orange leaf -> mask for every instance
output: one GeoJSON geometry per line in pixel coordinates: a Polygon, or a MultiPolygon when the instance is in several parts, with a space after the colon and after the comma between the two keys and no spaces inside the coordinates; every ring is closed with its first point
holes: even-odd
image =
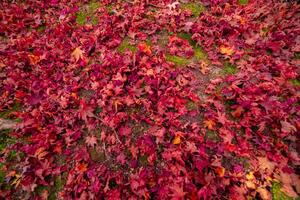
{"type": "Polygon", "coordinates": [[[233,54],[234,53],[234,49],[233,48],[222,45],[220,47],[220,51],[222,54],[229,55],[229,56],[233,54]]]}
{"type": "Polygon", "coordinates": [[[87,171],[87,164],[83,163],[79,163],[81,164],[78,164],[76,168],[78,169],[76,170],[82,173],[86,171],[87,171]]]}
{"type": "Polygon", "coordinates": [[[217,174],[221,177],[223,177],[225,173],[225,168],[221,166],[217,166],[215,170],[217,174]]]}
{"type": "Polygon", "coordinates": [[[48,154],[47,150],[46,152],[44,147],[41,147],[37,149],[34,155],[39,159],[41,159],[47,155],[48,154]]]}
{"type": "Polygon", "coordinates": [[[139,50],[148,55],[151,55],[152,51],[151,52],[151,47],[147,45],[147,44],[143,42],[144,43],[140,43],[138,46],[139,50]]]}
{"type": "Polygon", "coordinates": [[[34,65],[38,63],[40,61],[40,57],[32,54],[30,55],[28,55],[30,63],[30,64],[34,65]]]}
{"type": "Polygon", "coordinates": [[[215,125],[215,122],[211,120],[204,120],[204,127],[208,128],[209,130],[213,130],[215,125]]]}
{"type": "Polygon", "coordinates": [[[206,62],[202,61],[201,60],[200,67],[200,71],[202,74],[206,74],[209,70],[208,68],[208,64],[206,62]]]}
{"type": "Polygon", "coordinates": [[[236,110],[231,112],[232,116],[234,116],[236,118],[240,117],[241,115],[244,111],[244,110],[240,105],[239,108],[238,106],[236,110]]]}
{"type": "Polygon", "coordinates": [[[176,135],[175,138],[174,138],[172,143],[175,144],[180,144],[181,143],[181,139],[180,135],[176,135]]]}

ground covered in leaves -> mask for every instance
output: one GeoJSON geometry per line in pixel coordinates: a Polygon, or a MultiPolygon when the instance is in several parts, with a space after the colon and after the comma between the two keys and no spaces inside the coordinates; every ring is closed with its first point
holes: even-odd
{"type": "Polygon", "coordinates": [[[198,1],[144,0],[104,0],[100,1],[58,0],[41,1],[33,0],[3,0],[0,5],[0,198],[7,199],[212,199],[231,199],[235,200],[252,199],[297,199],[300,192],[299,167],[300,163],[299,152],[300,107],[299,103],[300,15],[297,3],[265,0],[206,0],[198,1]]]}

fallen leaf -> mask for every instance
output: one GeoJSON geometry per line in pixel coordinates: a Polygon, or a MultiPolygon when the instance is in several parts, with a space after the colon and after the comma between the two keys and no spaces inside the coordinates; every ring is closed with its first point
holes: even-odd
{"type": "Polygon", "coordinates": [[[241,115],[244,111],[243,107],[239,106],[238,106],[235,111],[233,111],[231,112],[232,116],[234,116],[236,118],[240,117],[241,115]]]}
{"type": "Polygon", "coordinates": [[[97,144],[97,138],[94,136],[87,136],[85,140],[85,142],[88,146],[93,147],[97,144]]]}
{"type": "Polygon", "coordinates": [[[217,166],[215,169],[216,173],[220,176],[218,177],[223,177],[225,173],[225,168],[221,166],[217,166]]]}
{"type": "Polygon", "coordinates": [[[234,49],[230,47],[222,45],[220,47],[220,53],[230,56],[231,55],[234,53],[234,49]]]}
{"type": "Polygon", "coordinates": [[[87,164],[85,163],[79,163],[76,168],[76,171],[78,171],[82,173],[86,171],[87,171],[87,164]]]}
{"type": "Polygon", "coordinates": [[[209,130],[213,130],[215,125],[215,122],[212,120],[204,120],[204,127],[208,128],[209,130]]]}
{"type": "Polygon", "coordinates": [[[290,133],[293,132],[297,131],[296,127],[294,126],[290,123],[286,121],[282,121],[280,122],[281,124],[281,128],[282,126],[281,130],[284,132],[290,133]]]}
{"type": "Polygon", "coordinates": [[[180,144],[181,142],[181,137],[178,135],[176,135],[175,138],[174,138],[172,143],[175,144],[180,144]]]}
{"type": "Polygon", "coordinates": [[[38,63],[40,61],[40,57],[32,54],[31,54],[29,55],[28,55],[30,63],[30,64],[34,65],[38,63]]]}
{"type": "Polygon", "coordinates": [[[79,48],[81,47],[76,47],[78,48],[75,48],[71,54],[71,55],[75,61],[76,62],[80,61],[79,60],[84,58],[84,54],[83,56],[84,52],[79,48]]]}
{"type": "Polygon", "coordinates": [[[208,66],[208,64],[206,62],[202,61],[200,63],[200,72],[204,75],[209,71],[208,66]]]}
{"type": "Polygon", "coordinates": [[[259,194],[262,199],[263,200],[272,200],[272,196],[270,192],[266,189],[261,187],[258,187],[260,188],[256,188],[258,189],[256,190],[259,194]]]}
{"type": "Polygon", "coordinates": [[[151,47],[145,43],[143,42],[142,44],[141,42],[138,46],[139,50],[148,55],[151,55],[152,51],[151,52],[151,47]]]}

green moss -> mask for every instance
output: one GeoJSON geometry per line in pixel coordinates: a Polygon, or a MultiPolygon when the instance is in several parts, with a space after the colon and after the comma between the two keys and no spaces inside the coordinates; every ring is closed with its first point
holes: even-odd
{"type": "Polygon", "coordinates": [[[61,176],[56,177],[55,181],[54,182],[55,190],[58,191],[62,190],[64,185],[65,185],[66,181],[66,178],[60,175],[61,176]]]}
{"type": "Polygon", "coordinates": [[[4,183],[5,179],[5,175],[6,177],[4,170],[3,172],[2,167],[5,165],[1,163],[0,164],[0,184],[3,183],[4,183]]]}
{"type": "Polygon", "coordinates": [[[148,164],[147,155],[142,155],[144,156],[139,156],[138,160],[139,160],[140,165],[145,166],[149,165],[148,164]]]}
{"type": "Polygon", "coordinates": [[[17,152],[14,150],[13,150],[9,152],[8,156],[8,160],[12,161],[13,160],[17,157],[17,152]]]}
{"type": "Polygon", "coordinates": [[[225,62],[224,67],[222,70],[222,73],[226,75],[232,75],[238,72],[238,69],[234,66],[229,63],[230,62],[225,62]]]}
{"type": "Polygon", "coordinates": [[[90,155],[92,160],[96,162],[104,162],[106,159],[105,153],[103,152],[99,152],[95,149],[94,148],[90,150],[90,155]]]}
{"type": "Polygon", "coordinates": [[[85,12],[81,11],[77,13],[76,16],[76,22],[81,25],[84,25],[86,22],[87,14],[85,12]]]}
{"type": "Polygon", "coordinates": [[[292,200],[294,199],[288,196],[283,192],[281,190],[281,184],[277,182],[273,182],[271,190],[272,195],[272,199],[275,200],[292,200]]]}
{"type": "Polygon", "coordinates": [[[17,141],[15,139],[10,137],[9,134],[10,133],[13,131],[10,129],[4,129],[6,130],[1,130],[0,133],[0,152],[4,149],[9,145],[13,144],[17,141]]]}
{"type": "Polygon", "coordinates": [[[43,191],[47,190],[48,188],[46,186],[38,185],[35,189],[35,193],[39,195],[42,195],[43,191]]]}
{"type": "Polygon", "coordinates": [[[95,110],[95,114],[98,114],[102,112],[102,108],[99,106],[97,106],[95,110]]]}
{"type": "Polygon", "coordinates": [[[290,81],[294,86],[298,86],[299,88],[300,84],[300,80],[296,79],[291,79],[290,81]]]}
{"type": "Polygon", "coordinates": [[[166,55],[166,60],[173,63],[177,66],[184,66],[188,65],[191,61],[191,60],[186,58],[173,55],[166,55]]]}
{"type": "Polygon", "coordinates": [[[110,4],[106,6],[106,8],[108,12],[109,15],[112,15],[113,13],[113,4],[110,4]]]}
{"type": "Polygon", "coordinates": [[[93,25],[97,25],[99,21],[97,17],[93,16],[91,19],[92,26],[93,25]]]}
{"type": "Polygon", "coordinates": [[[21,110],[21,106],[20,103],[17,102],[13,104],[12,107],[9,108],[5,110],[1,111],[0,112],[0,118],[9,119],[10,119],[10,118],[14,111],[15,112],[19,111],[21,110]]]}
{"type": "Polygon", "coordinates": [[[219,139],[219,137],[216,131],[208,130],[207,129],[206,136],[207,138],[214,141],[218,141],[219,139]]]}
{"type": "Polygon", "coordinates": [[[239,0],[238,3],[240,5],[247,5],[248,4],[248,0],[239,0]]]}
{"type": "Polygon", "coordinates": [[[195,57],[198,61],[201,60],[207,60],[208,58],[207,59],[207,54],[203,51],[201,47],[198,46],[194,48],[195,57]]]}
{"type": "Polygon", "coordinates": [[[98,2],[94,2],[92,1],[86,6],[88,7],[83,7],[76,15],[76,21],[79,25],[83,25],[87,23],[88,18],[90,18],[92,24],[95,25],[98,23],[98,19],[94,15],[95,11],[99,8],[99,4],[98,2]]]}
{"type": "Polygon", "coordinates": [[[180,32],[182,33],[178,33],[177,36],[188,41],[193,48],[194,50],[194,58],[198,61],[203,60],[207,61],[208,59],[207,55],[199,45],[198,47],[196,43],[193,39],[192,41],[192,35],[188,33],[180,32]]]}
{"type": "Polygon", "coordinates": [[[294,58],[295,60],[299,60],[300,58],[300,52],[295,52],[294,54],[294,58]]]}
{"type": "Polygon", "coordinates": [[[196,46],[196,42],[193,40],[192,39],[192,35],[189,33],[181,32],[177,34],[178,37],[184,39],[189,41],[187,42],[189,42],[191,46],[195,47],[196,46]]]}
{"type": "Polygon", "coordinates": [[[39,32],[44,32],[46,28],[46,26],[44,25],[42,25],[38,27],[37,30],[39,32]]]}
{"type": "Polygon", "coordinates": [[[91,13],[92,13],[96,11],[99,7],[100,6],[98,2],[90,2],[88,6],[90,14],[91,13]]]}
{"type": "Polygon", "coordinates": [[[188,101],[186,105],[187,110],[193,110],[197,109],[197,105],[192,101],[188,101]]]}
{"type": "Polygon", "coordinates": [[[117,49],[119,53],[123,53],[127,50],[130,50],[132,52],[136,52],[137,50],[137,48],[129,43],[130,41],[130,40],[127,36],[126,39],[125,37],[119,46],[118,49],[117,49]]]}
{"type": "Polygon", "coordinates": [[[205,8],[202,4],[198,3],[185,3],[181,5],[181,7],[183,10],[187,10],[191,11],[191,12],[194,17],[198,17],[204,10],[205,12],[205,8]]]}

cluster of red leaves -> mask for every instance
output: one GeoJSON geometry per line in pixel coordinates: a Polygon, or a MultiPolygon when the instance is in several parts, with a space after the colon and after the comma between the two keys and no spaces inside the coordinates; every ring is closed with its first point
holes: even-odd
{"type": "Polygon", "coordinates": [[[239,6],[236,1],[215,0],[203,2],[207,10],[196,19],[191,20],[190,14],[181,10],[180,3],[166,0],[154,0],[139,2],[104,0],[95,12],[99,24],[77,25],[76,14],[82,5],[80,1],[30,1],[14,3],[1,2],[0,43],[0,107],[5,108],[17,101],[21,103],[22,111],[17,115],[22,121],[13,133],[19,142],[9,147],[25,154],[21,161],[13,166],[5,166],[12,171],[6,177],[6,181],[15,185],[9,190],[1,189],[1,196],[7,198],[21,198],[44,199],[49,195],[47,191],[40,194],[35,192],[39,186],[54,187],[57,177],[65,177],[65,182],[56,197],[60,199],[213,199],[244,199],[248,196],[259,196],[264,199],[269,199],[268,189],[271,179],[285,180],[285,192],[293,197],[297,196],[299,179],[296,175],[300,160],[296,151],[299,134],[299,89],[288,81],[299,78],[299,60],[293,59],[295,52],[299,52],[299,5],[261,1],[250,2],[247,6],[239,6]],[[205,91],[207,97],[204,102],[199,100],[194,82],[196,78],[189,69],[176,68],[164,58],[166,54],[189,57],[194,56],[193,48],[187,41],[175,36],[170,37],[166,49],[160,46],[157,33],[165,30],[175,33],[185,31],[192,34],[192,39],[205,49],[212,64],[219,68],[225,59],[240,70],[236,74],[211,80],[205,91]],[[123,54],[116,49],[127,36],[137,47],[136,51],[125,50],[123,54]],[[188,103],[195,105],[192,109],[187,108],[188,103]],[[147,38],[151,38],[152,45],[147,44],[147,38]],[[217,134],[215,139],[209,134],[217,134]]]}

